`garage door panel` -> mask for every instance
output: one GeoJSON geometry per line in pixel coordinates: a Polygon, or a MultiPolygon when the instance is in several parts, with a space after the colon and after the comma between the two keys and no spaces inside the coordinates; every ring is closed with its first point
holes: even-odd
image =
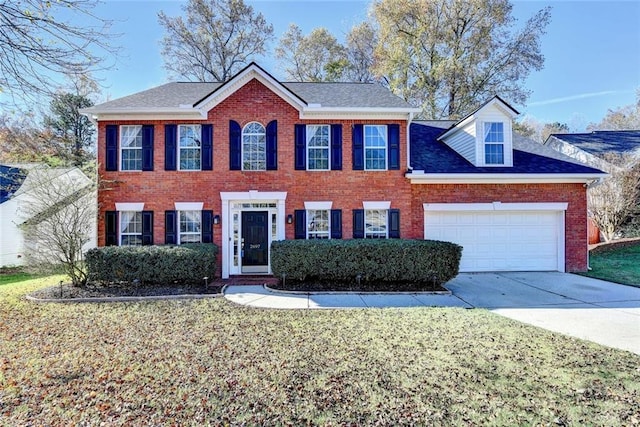
{"type": "Polygon", "coordinates": [[[546,211],[524,211],[520,212],[500,211],[431,212],[427,211],[425,215],[425,238],[454,242],[464,247],[460,267],[460,271],[539,271],[558,270],[559,222],[561,217],[558,212],[546,211]]]}

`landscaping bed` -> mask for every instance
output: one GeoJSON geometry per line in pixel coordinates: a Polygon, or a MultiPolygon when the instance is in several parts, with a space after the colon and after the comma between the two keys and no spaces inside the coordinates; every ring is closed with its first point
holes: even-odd
{"type": "Polygon", "coordinates": [[[187,295],[210,295],[221,294],[221,286],[213,285],[174,285],[147,287],[138,287],[130,285],[114,286],[88,285],[82,288],[73,286],[69,282],[40,289],[31,293],[30,296],[37,299],[72,299],[95,298],[128,297],[164,296],[187,295]]]}

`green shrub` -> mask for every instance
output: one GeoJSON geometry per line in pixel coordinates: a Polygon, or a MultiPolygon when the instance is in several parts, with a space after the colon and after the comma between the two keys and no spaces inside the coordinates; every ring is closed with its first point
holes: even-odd
{"type": "Polygon", "coordinates": [[[305,281],[326,281],[332,283],[353,284],[359,280],[361,288],[365,289],[383,283],[400,282],[429,285],[440,285],[454,278],[458,273],[462,247],[453,243],[427,240],[406,240],[398,239],[376,240],[352,239],[354,240],[290,240],[273,242],[271,248],[271,266],[274,276],[281,277],[286,273],[286,280],[305,281]]]}
{"type": "Polygon", "coordinates": [[[183,284],[203,284],[203,278],[208,277],[210,281],[215,276],[218,247],[214,244],[186,244],[177,246],[111,246],[92,249],[88,251],[85,258],[90,282],[112,283],[125,282],[133,283],[137,281],[140,285],[164,285],[176,283],[183,284]]]}

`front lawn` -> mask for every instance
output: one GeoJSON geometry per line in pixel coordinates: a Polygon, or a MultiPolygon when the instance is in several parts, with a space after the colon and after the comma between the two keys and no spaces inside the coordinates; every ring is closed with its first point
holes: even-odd
{"type": "Polygon", "coordinates": [[[26,301],[23,294],[60,280],[59,276],[1,286],[0,294],[0,424],[13,425],[515,425],[637,425],[640,421],[640,357],[528,326],[483,310],[443,309],[385,309],[306,311],[265,310],[235,306],[223,299],[94,304],[37,304],[26,301]]]}
{"type": "Polygon", "coordinates": [[[590,253],[590,263],[591,271],[583,274],[587,276],[629,285],[640,286],[640,242],[637,241],[630,244],[615,246],[609,249],[605,247],[601,247],[590,253]]]}

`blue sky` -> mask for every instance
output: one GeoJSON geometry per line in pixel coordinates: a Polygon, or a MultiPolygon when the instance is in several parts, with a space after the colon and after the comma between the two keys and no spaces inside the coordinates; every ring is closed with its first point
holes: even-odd
{"type": "MultiPolygon", "coordinates": [[[[561,122],[569,124],[572,131],[581,131],[591,122],[598,122],[609,109],[634,103],[636,89],[640,88],[640,1],[514,1],[514,15],[521,24],[538,10],[548,5],[552,6],[552,20],[542,41],[542,50],[546,58],[544,70],[530,74],[525,86],[532,92],[526,108],[518,108],[522,115],[529,115],[543,122],[561,122]]],[[[163,28],[158,24],[157,13],[161,10],[171,17],[181,14],[181,7],[187,1],[169,0],[106,0],[96,11],[98,16],[115,20],[114,32],[122,34],[116,42],[121,48],[115,68],[99,75],[107,87],[103,93],[113,99],[158,85],[168,81],[160,51],[160,41],[164,35],[163,28]]],[[[341,41],[352,26],[367,18],[368,1],[338,0],[256,0],[248,2],[274,26],[274,33],[277,39],[284,33],[290,23],[296,23],[306,34],[316,27],[324,26],[341,41]]],[[[257,58],[260,64],[279,79],[284,77],[273,58],[257,58]]],[[[271,48],[275,47],[277,40],[272,43],[271,48]]]]}

